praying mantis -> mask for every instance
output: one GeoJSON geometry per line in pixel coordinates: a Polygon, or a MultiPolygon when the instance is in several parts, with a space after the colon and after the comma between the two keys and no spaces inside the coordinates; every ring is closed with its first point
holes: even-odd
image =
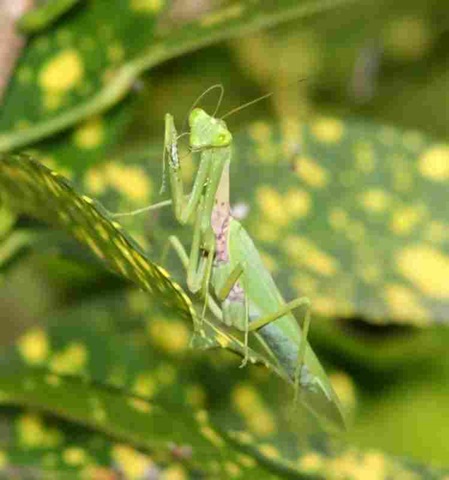
{"type": "MultiPolygon", "coordinates": [[[[344,418],[341,412],[339,401],[322,366],[307,341],[310,319],[310,302],[308,298],[301,297],[285,303],[273,279],[263,263],[257,248],[241,223],[232,217],[230,207],[230,188],[229,173],[232,156],[232,135],[223,120],[208,114],[200,108],[192,108],[189,117],[189,143],[192,153],[199,156],[199,165],[190,195],[186,196],[181,175],[181,162],[178,152],[178,136],[173,117],[167,113],[165,117],[164,164],[167,156],[172,201],[159,204],[172,203],[177,221],[182,225],[193,224],[193,236],[189,254],[176,236],[170,236],[167,245],[175,250],[187,272],[187,286],[192,293],[199,293],[204,300],[203,317],[207,306],[219,321],[242,332],[247,346],[249,333],[253,333],[264,349],[294,387],[296,402],[298,398],[320,419],[324,420],[328,427],[340,430],[344,427],[344,418]],[[306,310],[303,330],[292,313],[296,309],[306,310]]],[[[194,336],[203,336],[202,322],[196,320],[194,336]]]]}

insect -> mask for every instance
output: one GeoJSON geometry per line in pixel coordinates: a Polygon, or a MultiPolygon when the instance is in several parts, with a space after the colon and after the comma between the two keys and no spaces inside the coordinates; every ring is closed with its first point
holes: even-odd
{"type": "MultiPolygon", "coordinates": [[[[217,318],[228,326],[235,328],[244,334],[247,346],[249,333],[253,333],[264,349],[294,387],[295,401],[299,398],[318,418],[327,420],[328,425],[342,429],[344,422],[338,399],[322,366],[306,340],[310,322],[310,300],[304,297],[285,302],[269,272],[264,265],[257,249],[244,227],[231,215],[229,170],[232,157],[232,135],[223,120],[208,114],[200,108],[193,108],[189,116],[189,143],[192,153],[199,156],[199,165],[190,195],[186,196],[181,175],[181,162],[178,152],[178,136],[173,117],[167,113],[165,119],[164,164],[167,156],[171,194],[175,217],[182,225],[193,224],[193,236],[189,254],[176,236],[170,236],[168,245],[176,251],[187,272],[187,286],[191,292],[200,294],[204,300],[203,319],[207,305],[217,318]],[[292,313],[296,309],[305,310],[303,330],[292,313]]],[[[195,324],[195,335],[202,335],[201,321],[195,324]]]]}

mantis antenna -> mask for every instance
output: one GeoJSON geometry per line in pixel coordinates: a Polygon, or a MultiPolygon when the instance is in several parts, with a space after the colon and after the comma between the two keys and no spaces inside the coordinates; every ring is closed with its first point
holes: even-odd
{"type": "Polygon", "coordinates": [[[186,126],[188,117],[191,111],[197,106],[201,99],[205,96],[211,91],[215,89],[219,89],[220,90],[220,94],[219,99],[217,103],[217,106],[213,115],[214,116],[215,116],[222,102],[222,101],[224,94],[224,88],[222,84],[215,84],[208,88],[202,93],[197,98],[193,103],[188,111],[188,113],[183,123],[183,127],[182,130],[184,131],[186,126]]]}
{"type": "MultiPolygon", "coordinates": [[[[221,117],[221,119],[223,119],[229,116],[250,106],[274,95],[274,91],[271,92],[263,95],[244,104],[231,110],[221,117]]],[[[308,79],[304,78],[294,82],[296,85],[296,83],[300,83],[307,80],[308,79]]]]}
{"type": "MultiPolygon", "coordinates": [[[[108,212],[113,218],[127,216],[131,216],[160,208],[171,204],[173,200],[167,200],[129,212],[119,213],[108,212]]],[[[215,117],[221,105],[224,94],[224,88],[222,84],[214,84],[197,97],[189,109],[189,113],[193,110],[203,97],[211,91],[215,89],[220,89],[220,94],[213,116],[215,117]]],[[[272,92],[265,94],[231,110],[220,118],[223,119],[254,104],[259,102],[272,96],[276,92],[272,91],[272,92]]],[[[166,153],[166,148],[164,147],[163,157],[162,162],[163,162],[162,183],[160,191],[160,194],[165,191],[166,181],[166,163],[165,159],[166,153]]],[[[189,134],[189,132],[184,132],[177,136],[177,140],[189,134]]],[[[184,121],[183,130],[185,129],[187,121],[188,115],[187,115],[184,121]]],[[[308,79],[304,78],[294,82],[295,83],[300,83],[308,79]]]]}

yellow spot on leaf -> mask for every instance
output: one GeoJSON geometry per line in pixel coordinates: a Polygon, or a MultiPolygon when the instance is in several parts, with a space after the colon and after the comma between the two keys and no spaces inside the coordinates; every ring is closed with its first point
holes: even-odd
{"type": "Polygon", "coordinates": [[[347,452],[331,461],[328,467],[331,474],[338,472],[339,476],[338,478],[345,478],[369,480],[382,480],[388,476],[386,472],[384,456],[380,453],[373,451],[368,451],[363,454],[359,452],[348,450],[347,452]]]}
{"type": "Polygon", "coordinates": [[[195,417],[199,424],[207,424],[209,421],[209,419],[207,411],[203,409],[196,411],[195,417]]]}
{"type": "Polygon", "coordinates": [[[313,299],[313,309],[320,314],[326,316],[330,316],[334,315],[338,311],[336,298],[331,297],[327,297],[320,295],[322,296],[315,296],[313,299]]]}
{"type": "Polygon", "coordinates": [[[205,425],[200,427],[201,434],[207,439],[214,445],[218,447],[220,447],[224,445],[224,441],[209,425],[205,425]]]}
{"type": "Polygon", "coordinates": [[[171,466],[165,469],[162,474],[161,479],[162,480],[186,480],[189,478],[186,472],[184,467],[180,465],[171,465],[171,466]]]}
{"type": "Polygon", "coordinates": [[[163,8],[165,4],[165,0],[131,0],[131,9],[138,12],[149,13],[157,13],[163,8]]]}
{"type": "Polygon", "coordinates": [[[395,210],[393,214],[392,218],[390,222],[390,227],[393,233],[399,236],[409,235],[418,224],[423,217],[423,209],[415,206],[406,206],[406,207],[395,210]]]}
{"type": "Polygon", "coordinates": [[[81,448],[77,447],[71,447],[64,450],[63,454],[63,458],[66,464],[73,466],[78,466],[86,463],[87,457],[85,450],[81,448]]]}
{"type": "Polygon", "coordinates": [[[232,393],[232,401],[235,407],[245,419],[251,431],[259,435],[264,436],[272,434],[276,428],[275,422],[271,414],[264,404],[257,391],[249,384],[243,383],[235,387],[232,393]]]}
{"type": "Polygon", "coordinates": [[[90,405],[90,411],[95,421],[101,424],[106,422],[108,418],[107,412],[104,405],[101,400],[97,397],[93,396],[95,397],[91,397],[89,401],[90,405]]]}
{"type": "Polygon", "coordinates": [[[312,202],[311,201],[310,195],[307,191],[300,189],[292,189],[287,192],[284,198],[284,203],[292,217],[298,218],[302,218],[308,215],[310,211],[312,202]]]}
{"type": "Polygon", "coordinates": [[[432,42],[432,31],[425,16],[421,17],[411,14],[398,18],[396,17],[385,24],[383,35],[383,45],[386,55],[401,60],[412,60],[420,58],[426,53],[431,46],[432,42]]]}
{"type": "Polygon", "coordinates": [[[204,407],[206,399],[206,393],[203,387],[199,384],[194,384],[186,387],[186,398],[188,403],[194,407],[199,408],[204,407]]]}
{"type": "Polygon", "coordinates": [[[107,187],[107,181],[103,173],[100,169],[90,168],[87,173],[84,181],[87,188],[92,194],[99,195],[103,193],[107,187]]]}
{"type": "Polygon", "coordinates": [[[186,325],[179,321],[169,321],[161,319],[150,318],[148,325],[148,332],[156,346],[171,354],[178,354],[183,352],[188,348],[190,333],[186,325]]]}
{"type": "Polygon", "coordinates": [[[264,242],[272,243],[279,239],[280,235],[282,231],[281,227],[278,225],[272,225],[274,224],[267,221],[259,221],[251,226],[251,230],[257,239],[264,242]]]}
{"type": "Polygon", "coordinates": [[[156,390],[156,382],[153,376],[149,372],[144,374],[139,374],[135,381],[134,386],[133,384],[132,392],[140,396],[147,398],[151,398],[154,394],[156,390]]]}
{"type": "Polygon", "coordinates": [[[151,184],[149,179],[142,170],[141,168],[132,166],[126,166],[111,162],[105,166],[104,172],[108,180],[109,184],[131,199],[140,202],[147,202],[151,194],[151,184]]]}
{"type": "Polygon", "coordinates": [[[371,285],[378,284],[382,279],[382,270],[378,264],[374,263],[366,263],[361,265],[360,272],[360,276],[362,280],[371,285]]]}
{"type": "Polygon", "coordinates": [[[102,143],[104,138],[104,127],[102,121],[100,117],[91,117],[73,132],[73,139],[74,143],[78,148],[87,150],[92,149],[99,147],[102,143]]]}
{"type": "Polygon", "coordinates": [[[53,374],[47,374],[45,378],[46,383],[52,386],[56,387],[60,385],[61,385],[62,381],[61,377],[58,376],[53,374]]]}
{"type": "Polygon", "coordinates": [[[249,445],[255,443],[253,436],[247,431],[228,431],[228,434],[233,438],[243,444],[249,445]]]}
{"type": "Polygon", "coordinates": [[[433,181],[442,182],[449,179],[449,145],[439,145],[427,150],[421,158],[419,162],[419,172],[426,178],[433,181]]]}
{"type": "Polygon", "coordinates": [[[281,458],[281,454],[280,453],[274,445],[270,444],[261,444],[259,448],[260,453],[262,453],[262,454],[270,459],[277,459],[281,458]]]}
{"type": "Polygon", "coordinates": [[[317,246],[305,237],[291,235],[286,238],[284,242],[284,247],[288,256],[293,260],[306,266],[312,270],[324,276],[333,276],[339,269],[339,264],[337,260],[327,253],[318,248],[317,246]]]}
{"type": "Polygon", "coordinates": [[[329,180],[329,175],[327,170],[326,170],[315,161],[309,158],[305,157],[301,157],[296,160],[296,172],[300,179],[307,183],[310,187],[315,188],[323,188],[328,184],[329,180]]]}
{"type": "Polygon", "coordinates": [[[82,59],[77,51],[73,49],[68,49],[59,53],[53,58],[48,61],[40,73],[38,81],[41,88],[45,91],[61,95],[66,93],[81,83],[84,72],[84,67],[82,59]]]}
{"type": "Polygon", "coordinates": [[[419,325],[425,324],[428,318],[428,314],[424,307],[420,303],[414,292],[406,286],[398,284],[390,284],[385,287],[385,299],[394,317],[400,320],[407,320],[419,325]]]}
{"type": "Polygon", "coordinates": [[[50,111],[59,109],[63,104],[64,102],[64,98],[62,95],[54,93],[55,92],[49,92],[44,95],[43,101],[44,109],[50,111]]]}
{"type": "Polygon", "coordinates": [[[233,462],[227,461],[224,466],[226,471],[229,476],[229,478],[234,478],[240,475],[241,471],[241,469],[238,464],[237,464],[233,462]]]}
{"type": "Polygon", "coordinates": [[[432,297],[442,299],[449,297],[449,282],[447,281],[449,277],[449,256],[434,248],[424,245],[416,245],[402,249],[396,256],[396,263],[398,271],[417,288],[423,293],[432,297]]]}
{"type": "Polygon", "coordinates": [[[49,348],[48,337],[44,330],[40,329],[33,329],[20,338],[18,342],[17,347],[21,355],[28,364],[35,365],[42,364],[47,359],[49,352],[49,348]]]}
{"type": "Polygon", "coordinates": [[[312,124],[311,129],[312,132],[319,141],[325,143],[335,143],[340,141],[343,135],[344,131],[344,126],[342,122],[338,120],[330,118],[323,117],[318,119],[312,124]]]}
{"type": "Polygon", "coordinates": [[[285,205],[284,206],[282,197],[277,191],[270,187],[265,186],[258,188],[256,194],[256,198],[259,206],[267,220],[270,223],[281,226],[285,226],[289,220],[288,210],[285,205]]]}
{"type": "Polygon", "coordinates": [[[88,359],[88,352],[84,344],[75,342],[70,344],[63,350],[53,354],[51,359],[50,366],[53,372],[61,374],[73,374],[82,373],[86,366],[88,359]]]}
{"type": "Polygon", "coordinates": [[[145,413],[150,413],[152,409],[152,406],[146,401],[139,398],[129,398],[128,401],[128,405],[132,408],[140,412],[145,413]]]}
{"type": "Polygon", "coordinates": [[[325,461],[321,455],[315,452],[307,453],[300,458],[299,461],[300,468],[306,472],[311,473],[318,471],[322,469],[325,461]]]}
{"type": "Polygon", "coordinates": [[[144,478],[146,473],[153,463],[153,460],[148,456],[124,444],[117,444],[112,449],[112,457],[126,478],[130,480],[136,480],[144,478]]]}
{"type": "Polygon", "coordinates": [[[336,392],[338,397],[340,400],[345,411],[349,413],[349,412],[353,411],[356,404],[356,393],[354,383],[350,376],[343,372],[338,372],[332,374],[330,378],[332,385],[336,392]]]}
{"type": "Polygon", "coordinates": [[[61,443],[62,439],[61,433],[57,430],[51,429],[45,426],[41,417],[35,414],[26,414],[21,416],[17,422],[17,430],[21,445],[28,448],[47,448],[55,447],[61,443]]]}
{"type": "Polygon", "coordinates": [[[256,464],[256,460],[252,457],[248,455],[243,454],[239,454],[238,456],[238,460],[240,464],[247,468],[253,468],[256,464]]]}
{"type": "Polygon", "coordinates": [[[388,206],[390,201],[390,197],[384,190],[378,189],[371,189],[362,194],[361,199],[361,203],[364,208],[368,211],[372,213],[381,213],[386,210],[388,206]]]}
{"type": "Polygon", "coordinates": [[[248,131],[250,137],[257,143],[261,143],[262,144],[271,142],[272,131],[271,127],[267,123],[263,122],[254,122],[249,126],[248,131]]]}

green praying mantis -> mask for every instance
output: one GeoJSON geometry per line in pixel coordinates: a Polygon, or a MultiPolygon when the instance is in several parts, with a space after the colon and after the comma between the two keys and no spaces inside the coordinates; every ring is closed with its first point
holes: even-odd
{"type": "MultiPolygon", "coordinates": [[[[167,245],[175,250],[187,272],[187,286],[192,293],[199,293],[204,300],[203,317],[207,306],[218,320],[244,334],[246,347],[249,334],[254,334],[262,347],[294,386],[295,401],[299,398],[315,415],[329,426],[340,430],[345,424],[338,399],[322,366],[307,341],[310,319],[310,300],[304,297],[285,302],[263,262],[258,251],[246,230],[231,214],[229,173],[232,156],[232,135],[223,120],[208,114],[200,108],[192,108],[189,117],[189,144],[192,155],[199,155],[199,165],[190,195],[186,196],[181,175],[181,162],[178,152],[178,135],[172,115],[167,113],[165,117],[164,166],[167,157],[171,192],[171,202],[161,202],[160,206],[172,203],[177,221],[182,225],[193,224],[193,236],[189,254],[176,236],[170,236],[167,245]],[[305,310],[304,328],[302,330],[292,312],[297,309],[305,310]]],[[[200,338],[203,334],[201,321],[196,321],[194,335],[200,338]]],[[[155,208],[151,206],[139,211],[155,208]]]]}

